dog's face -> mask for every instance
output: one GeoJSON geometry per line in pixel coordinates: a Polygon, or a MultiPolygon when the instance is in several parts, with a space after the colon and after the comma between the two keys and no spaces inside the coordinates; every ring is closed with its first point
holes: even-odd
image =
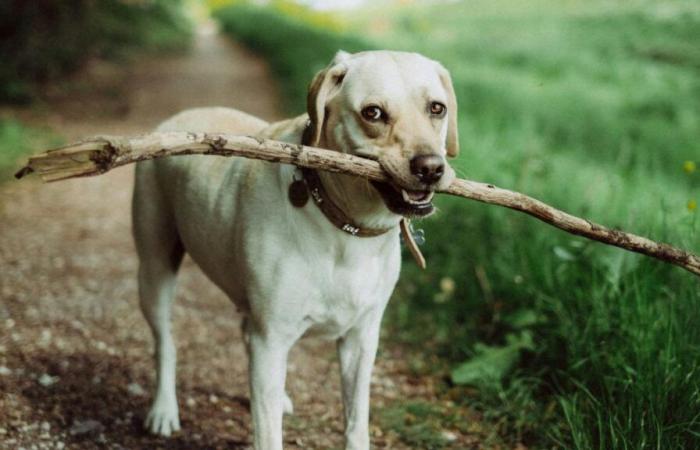
{"type": "Polygon", "coordinates": [[[389,183],[372,183],[392,212],[408,217],[425,216],[433,211],[432,198],[435,190],[447,187],[455,177],[454,171],[447,162],[446,157],[456,157],[458,150],[456,99],[448,72],[439,63],[414,53],[374,51],[355,54],[339,52],[330,66],[316,75],[309,88],[308,109],[311,122],[310,144],[378,160],[392,179],[389,183]]]}

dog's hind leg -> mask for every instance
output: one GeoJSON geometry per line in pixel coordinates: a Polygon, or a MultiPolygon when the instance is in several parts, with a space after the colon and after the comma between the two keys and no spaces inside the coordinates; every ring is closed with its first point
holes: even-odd
{"type": "Polygon", "coordinates": [[[185,253],[171,215],[158,190],[154,174],[150,172],[147,176],[139,176],[140,166],[137,170],[137,182],[135,187],[133,207],[134,235],[140,261],[138,276],[140,304],[143,313],[152,331],[155,343],[155,359],[157,374],[157,386],[152,406],[145,420],[145,427],[152,433],[167,436],[180,429],[178,405],[176,395],[176,350],[171,331],[171,308],[175,290],[177,271],[185,253]]]}

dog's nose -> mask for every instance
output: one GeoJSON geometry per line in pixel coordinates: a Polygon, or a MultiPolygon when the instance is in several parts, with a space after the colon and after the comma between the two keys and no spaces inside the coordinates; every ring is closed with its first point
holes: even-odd
{"type": "Polygon", "coordinates": [[[440,180],[440,179],[444,173],[445,165],[442,157],[435,155],[419,155],[410,160],[410,165],[411,173],[419,179],[422,183],[431,184],[435,183],[440,180]]]}

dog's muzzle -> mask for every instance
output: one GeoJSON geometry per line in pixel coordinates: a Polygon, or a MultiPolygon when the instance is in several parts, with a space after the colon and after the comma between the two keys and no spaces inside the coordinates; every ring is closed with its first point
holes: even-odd
{"type": "Polygon", "coordinates": [[[417,155],[409,161],[410,172],[414,182],[412,187],[404,187],[404,183],[396,181],[371,183],[381,195],[388,208],[393,212],[409,218],[414,217],[424,217],[432,213],[434,209],[432,202],[435,190],[446,171],[446,164],[444,158],[438,155],[417,155]]]}

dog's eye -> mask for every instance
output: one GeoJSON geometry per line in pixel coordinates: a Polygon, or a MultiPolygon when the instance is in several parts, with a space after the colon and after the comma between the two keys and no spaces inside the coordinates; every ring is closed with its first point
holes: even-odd
{"type": "Polygon", "coordinates": [[[441,116],[445,113],[446,109],[445,105],[439,102],[431,102],[430,107],[430,113],[433,115],[437,116],[441,116]]]}
{"type": "Polygon", "coordinates": [[[384,120],[386,117],[386,113],[379,107],[375,105],[371,105],[373,106],[368,106],[362,109],[361,114],[364,119],[371,122],[375,122],[380,120],[384,120]]]}

